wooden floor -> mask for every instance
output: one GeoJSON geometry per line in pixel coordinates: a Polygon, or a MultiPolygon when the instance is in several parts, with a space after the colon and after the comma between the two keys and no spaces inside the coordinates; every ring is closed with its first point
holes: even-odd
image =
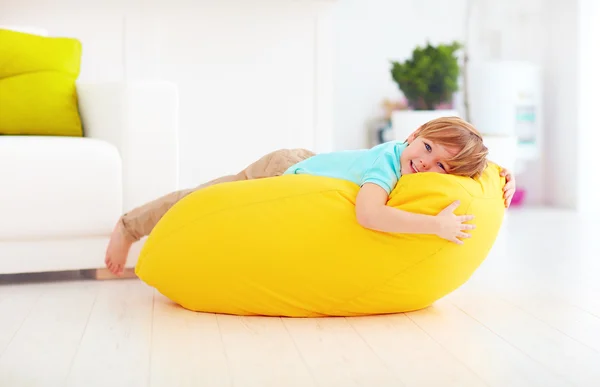
{"type": "Polygon", "coordinates": [[[503,387],[600,386],[600,221],[581,219],[572,214],[542,210],[511,211],[497,243],[489,258],[466,285],[428,309],[412,313],[381,317],[308,319],[252,318],[192,313],[177,307],[138,280],[100,281],[50,278],[44,281],[21,277],[0,277],[0,387],[49,386],[128,386],[208,386],[272,386],[276,387],[299,386],[381,387],[390,386],[494,386],[503,387]]]}

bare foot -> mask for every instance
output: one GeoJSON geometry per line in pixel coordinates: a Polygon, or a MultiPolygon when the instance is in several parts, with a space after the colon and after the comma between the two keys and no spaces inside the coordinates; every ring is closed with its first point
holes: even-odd
{"type": "Polygon", "coordinates": [[[119,276],[123,274],[124,269],[130,248],[133,242],[126,237],[122,230],[121,222],[119,221],[116,225],[111,235],[109,243],[106,252],[105,263],[110,272],[119,276]]]}

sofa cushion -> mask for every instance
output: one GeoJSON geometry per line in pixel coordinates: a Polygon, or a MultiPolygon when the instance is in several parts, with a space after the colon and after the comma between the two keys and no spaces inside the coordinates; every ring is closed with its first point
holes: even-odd
{"type": "Polygon", "coordinates": [[[0,179],[2,186],[0,193],[0,213],[2,217],[0,224],[0,239],[6,240],[28,238],[67,237],[108,235],[121,214],[122,206],[121,159],[117,150],[112,144],[97,139],[68,137],[38,136],[0,136],[0,179]]]}
{"type": "Polygon", "coordinates": [[[76,80],[80,74],[81,46],[79,40],[67,38],[45,37],[0,28],[0,134],[9,134],[82,136],[82,127],[77,105],[76,80]]]}

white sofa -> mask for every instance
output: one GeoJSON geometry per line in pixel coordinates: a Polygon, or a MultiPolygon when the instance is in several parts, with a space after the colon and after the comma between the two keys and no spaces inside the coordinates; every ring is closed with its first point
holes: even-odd
{"type": "MultiPolygon", "coordinates": [[[[109,236],[120,215],[130,209],[178,188],[178,94],[175,85],[163,82],[135,82],[137,83],[78,84],[79,106],[84,128],[84,138],[49,136],[0,136],[0,179],[2,186],[0,193],[0,274],[25,273],[103,268],[105,251],[109,236]]],[[[133,246],[127,267],[134,267],[144,239],[133,246]]]]}

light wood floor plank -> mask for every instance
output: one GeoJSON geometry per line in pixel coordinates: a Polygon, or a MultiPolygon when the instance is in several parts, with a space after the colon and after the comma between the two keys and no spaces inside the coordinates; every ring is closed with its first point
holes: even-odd
{"type": "Polygon", "coordinates": [[[437,386],[454,387],[486,386],[485,382],[464,364],[447,351],[404,314],[395,315],[351,318],[346,319],[372,349],[386,364],[388,368],[394,371],[407,387],[433,387],[437,386]]]}
{"type": "Polygon", "coordinates": [[[283,321],[312,373],[320,386],[337,387],[366,386],[394,387],[405,386],[401,380],[369,346],[344,318],[320,318],[316,319],[284,319],[283,321]]]}
{"type": "Polygon", "coordinates": [[[304,387],[315,386],[315,382],[289,334],[279,318],[257,317],[243,317],[224,315],[218,315],[217,320],[234,386],[253,387],[270,387],[293,386],[304,387]]]}
{"type": "Polygon", "coordinates": [[[195,387],[200,386],[221,387],[232,386],[232,381],[216,315],[192,312],[177,306],[160,294],[155,294],[154,301],[154,314],[150,376],[150,387],[157,387],[171,386],[176,387],[195,387]]]}
{"type": "Polygon", "coordinates": [[[0,359],[0,386],[63,386],[72,360],[79,344],[99,288],[93,284],[73,283],[47,284],[45,291],[37,301],[13,339],[8,346],[0,359]]]}
{"type": "Polygon", "coordinates": [[[485,381],[488,385],[500,387],[508,386],[515,387],[519,386],[526,387],[548,387],[552,386],[561,387],[570,385],[524,353],[510,344],[483,325],[466,314],[447,301],[443,300],[436,303],[430,308],[407,314],[409,318],[417,324],[435,340],[485,381]]]}
{"type": "Polygon", "coordinates": [[[479,294],[472,292],[467,293],[460,291],[453,294],[449,298],[455,305],[467,314],[483,324],[491,330],[538,362],[559,375],[562,379],[581,386],[588,386],[600,385],[600,353],[589,347],[571,338],[560,331],[543,322],[520,309],[490,294],[479,294]]]}
{"type": "Polygon", "coordinates": [[[150,355],[153,318],[153,290],[138,280],[120,280],[102,283],[101,290],[98,295],[77,353],[74,359],[66,385],[76,387],[82,386],[91,387],[95,386],[128,387],[147,386],[149,382],[150,355]]]}
{"type": "Polygon", "coordinates": [[[546,291],[542,292],[522,287],[517,290],[512,288],[500,291],[480,286],[475,287],[466,287],[461,290],[462,294],[481,294],[488,298],[488,303],[492,303],[497,299],[510,304],[520,309],[524,312],[545,323],[576,341],[589,347],[600,353],[600,318],[589,312],[557,296],[552,295],[546,291]]]}
{"type": "Polygon", "coordinates": [[[47,289],[43,286],[11,285],[13,286],[5,285],[0,286],[0,359],[11,341],[12,341],[28,315],[33,309],[41,294],[47,289]]]}

